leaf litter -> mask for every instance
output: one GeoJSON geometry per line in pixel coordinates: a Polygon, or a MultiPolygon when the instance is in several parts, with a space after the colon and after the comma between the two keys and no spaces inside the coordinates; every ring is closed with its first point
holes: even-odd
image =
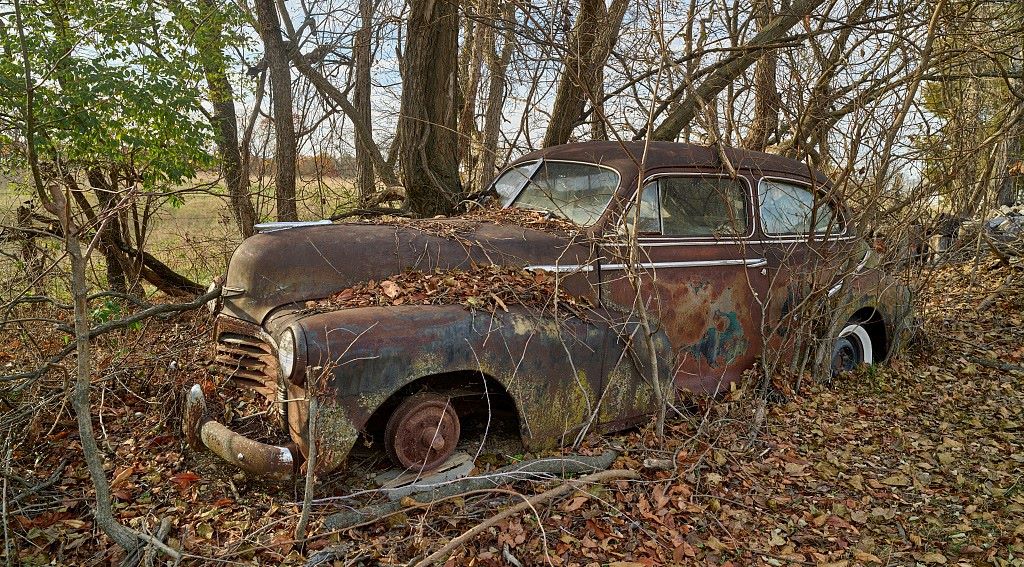
{"type": "MultiPolygon", "coordinates": [[[[1021,565],[1024,551],[1024,288],[1019,267],[974,268],[966,263],[934,269],[923,295],[920,338],[891,363],[840,379],[830,388],[814,386],[771,407],[759,436],[751,441],[748,425],[755,405],[751,390],[742,387],[717,400],[696,400],[694,412],[670,422],[668,442],[660,447],[649,428],[613,437],[587,439],[583,451],[615,446],[624,451],[613,467],[643,470],[644,479],[591,486],[523,516],[510,518],[459,547],[447,565],[508,565],[510,556],[525,564],[641,566],[673,564],[780,565],[1021,565]],[[644,461],[669,463],[669,467],[645,468],[644,461]]],[[[336,565],[406,564],[521,499],[499,492],[470,494],[342,532],[318,530],[331,507],[316,507],[311,531],[316,535],[304,550],[292,539],[302,484],[271,485],[246,477],[208,455],[186,450],[178,430],[183,387],[197,381],[260,413],[268,409],[210,376],[209,318],[199,316],[149,322],[137,333],[112,334],[97,341],[94,392],[97,433],[113,485],[115,517],[134,528],[153,533],[163,517],[171,521],[169,544],[187,553],[186,564],[204,565],[212,560],[242,563],[300,565],[316,550],[337,549],[336,565]]],[[[28,425],[6,433],[13,445],[10,479],[6,478],[7,524],[15,564],[104,565],[119,562],[123,553],[94,527],[90,510],[95,495],[83,463],[73,416],[51,396],[28,425]]],[[[432,301],[422,277],[400,274],[332,300],[393,304],[401,298],[432,301]]],[[[486,298],[487,273],[465,278],[473,293],[457,296],[486,298]]],[[[556,481],[535,481],[506,486],[525,494],[539,493],[556,481]]],[[[342,477],[324,479],[317,495],[343,494],[342,477]]],[[[21,348],[2,352],[5,362],[28,364],[21,348]]],[[[233,427],[256,421],[238,412],[225,416],[233,427]]],[[[52,380],[33,393],[43,395],[61,384],[52,380]]],[[[519,273],[523,286],[539,286],[519,273]]],[[[478,467],[492,467],[484,455],[478,467]]]]}

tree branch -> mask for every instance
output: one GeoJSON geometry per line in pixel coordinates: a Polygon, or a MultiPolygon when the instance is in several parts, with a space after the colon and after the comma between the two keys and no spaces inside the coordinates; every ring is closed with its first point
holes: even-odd
{"type": "Polygon", "coordinates": [[[441,562],[454,550],[482,532],[498,524],[507,518],[545,503],[585,484],[602,482],[617,479],[637,479],[640,475],[637,471],[622,469],[615,469],[599,472],[573,480],[569,480],[556,487],[529,498],[495,515],[453,539],[447,544],[417,563],[415,567],[423,567],[441,562]]]}
{"type": "MultiPolygon", "coordinates": [[[[187,303],[181,304],[163,304],[155,305],[128,317],[107,323],[91,328],[88,333],[89,340],[118,329],[124,328],[154,316],[172,313],[179,313],[203,307],[208,301],[219,297],[222,288],[218,287],[187,303]]],[[[22,380],[26,380],[25,384],[20,385],[15,389],[20,391],[33,381],[41,377],[55,365],[76,349],[76,345],[72,343],[65,347],[61,351],[47,359],[43,365],[35,370],[11,375],[0,376],[0,383],[22,380]]]]}

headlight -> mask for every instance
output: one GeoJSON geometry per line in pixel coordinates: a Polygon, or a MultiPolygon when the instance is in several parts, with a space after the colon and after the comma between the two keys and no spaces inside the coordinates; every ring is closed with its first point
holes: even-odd
{"type": "Polygon", "coordinates": [[[278,358],[279,368],[282,376],[290,379],[295,368],[296,342],[294,333],[291,329],[287,329],[278,337],[278,358]]]}

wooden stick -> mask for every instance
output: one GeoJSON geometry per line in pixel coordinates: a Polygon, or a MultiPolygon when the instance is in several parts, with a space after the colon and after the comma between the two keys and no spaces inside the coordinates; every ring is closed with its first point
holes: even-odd
{"type": "Polygon", "coordinates": [[[454,550],[485,530],[489,529],[509,517],[522,512],[527,509],[543,504],[572,490],[583,484],[598,483],[614,479],[635,479],[641,477],[637,471],[623,469],[613,469],[595,473],[573,480],[569,480],[558,486],[531,497],[513,506],[477,525],[451,540],[443,547],[417,563],[414,567],[423,567],[441,562],[454,550]]]}
{"type": "MultiPolygon", "coordinates": [[[[318,400],[311,387],[309,397],[308,422],[308,459],[306,463],[306,473],[303,505],[300,519],[296,527],[295,538],[304,546],[306,535],[314,489],[317,445],[316,440],[316,428],[318,404],[318,400]]],[[[312,380],[314,373],[319,371],[321,367],[315,367],[307,370],[306,384],[313,384],[312,380]]]]}

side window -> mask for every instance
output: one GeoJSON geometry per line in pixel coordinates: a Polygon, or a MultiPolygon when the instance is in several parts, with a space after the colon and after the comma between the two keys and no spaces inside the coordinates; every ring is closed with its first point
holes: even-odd
{"type": "Polygon", "coordinates": [[[830,230],[834,233],[842,231],[842,226],[833,208],[826,202],[815,203],[814,195],[807,189],[791,183],[763,179],[759,186],[760,211],[765,234],[805,234],[811,232],[822,233],[830,230]]]}
{"type": "MultiPolygon", "coordinates": [[[[684,237],[706,237],[741,236],[748,233],[746,186],[742,180],[718,177],[681,176],[677,177],[664,177],[645,186],[641,201],[639,220],[639,232],[684,237]]],[[[635,219],[636,213],[635,205],[627,214],[626,223],[631,226],[635,219]]]]}
{"type": "Polygon", "coordinates": [[[658,184],[656,181],[647,184],[643,189],[639,210],[639,217],[637,217],[637,208],[635,203],[627,209],[626,215],[624,219],[626,224],[631,230],[635,222],[638,222],[638,232],[641,234],[661,234],[661,222],[659,212],[659,197],[658,184]]]}

